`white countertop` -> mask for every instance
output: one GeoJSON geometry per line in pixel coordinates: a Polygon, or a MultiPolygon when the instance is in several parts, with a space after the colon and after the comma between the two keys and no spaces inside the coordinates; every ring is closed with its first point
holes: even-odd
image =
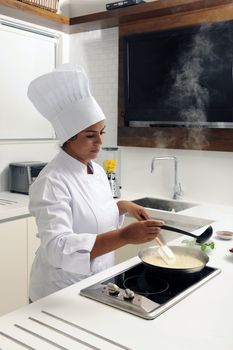
{"type": "MultiPolygon", "coordinates": [[[[0,192],[0,220],[10,219],[14,219],[20,216],[28,216],[29,214],[28,206],[29,200],[29,196],[24,194],[14,193],[8,191],[0,192]]],[[[228,222],[233,215],[233,207],[229,206],[221,206],[213,205],[206,203],[208,204],[201,204],[195,207],[187,209],[175,214],[183,215],[184,214],[188,216],[196,216],[202,218],[207,218],[219,221],[223,221],[228,222]]],[[[130,192],[126,191],[122,191],[120,199],[133,200],[147,196],[150,197],[150,194],[143,194],[135,192],[135,193],[130,192]]],[[[181,197],[181,201],[184,201],[181,197]]]]}
{"type": "Polygon", "coordinates": [[[29,196],[23,194],[13,193],[5,191],[6,192],[0,192],[0,222],[3,220],[7,220],[14,219],[18,217],[27,216],[29,215],[28,206],[29,196]]]}
{"type": "MultiPolygon", "coordinates": [[[[138,256],[125,262],[51,295],[23,308],[19,309],[0,318],[0,331],[12,336],[36,349],[57,349],[53,345],[46,343],[42,340],[18,328],[13,324],[18,324],[51,340],[67,349],[88,349],[88,347],[78,344],[76,340],[56,332],[28,318],[32,317],[73,336],[89,343],[102,350],[114,350],[123,348],[100,339],[60,320],[55,319],[43,313],[42,310],[46,311],[72,323],[76,324],[123,345],[133,350],[153,349],[166,350],[170,349],[175,350],[185,349],[194,350],[218,349],[232,350],[233,346],[232,326],[233,302],[233,285],[232,281],[233,269],[233,255],[228,250],[233,247],[233,241],[224,241],[217,239],[214,234],[213,239],[216,245],[216,249],[209,254],[210,260],[208,264],[210,266],[221,268],[222,272],[165,312],[153,320],[146,320],[81,296],[79,294],[80,289],[97,282],[140,262],[138,256]]],[[[212,224],[214,231],[221,229],[233,230],[233,208],[202,205],[184,211],[187,215],[211,218],[218,220],[212,224]]],[[[24,349],[21,345],[15,343],[0,334],[0,349],[24,349]]],[[[136,195],[128,199],[140,198],[136,195]]],[[[180,238],[176,241],[180,244],[180,238]]]]}

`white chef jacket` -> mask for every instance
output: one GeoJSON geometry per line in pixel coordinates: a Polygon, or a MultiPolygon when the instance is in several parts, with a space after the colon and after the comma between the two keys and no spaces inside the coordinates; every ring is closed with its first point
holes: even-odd
{"type": "Polygon", "coordinates": [[[30,278],[30,289],[29,294],[32,302],[79,281],[114,264],[114,252],[109,252],[90,261],[90,254],[98,234],[116,229],[120,226],[122,219],[119,215],[119,210],[113,198],[107,178],[103,168],[94,162],[91,162],[93,169],[93,174],[88,174],[86,165],[75,159],[62,150],[58,154],[40,173],[37,179],[30,187],[29,211],[36,219],[38,230],[38,236],[42,242],[36,254],[32,267],[30,278]]]}

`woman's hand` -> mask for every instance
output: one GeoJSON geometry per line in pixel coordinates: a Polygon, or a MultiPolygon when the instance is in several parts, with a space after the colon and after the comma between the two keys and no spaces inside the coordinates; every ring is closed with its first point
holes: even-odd
{"type": "Polygon", "coordinates": [[[143,220],[145,221],[136,222],[126,226],[120,229],[120,234],[121,240],[122,240],[127,244],[139,244],[151,241],[152,240],[160,233],[160,227],[165,224],[164,223],[163,221],[157,220],[143,220]]]}
{"type": "Polygon", "coordinates": [[[160,230],[160,226],[164,225],[164,222],[159,220],[145,220],[130,224],[122,228],[103,233],[96,236],[96,240],[91,252],[91,259],[92,259],[122,247],[128,244],[139,244],[151,241],[159,234],[160,230]]]}
{"type": "Polygon", "coordinates": [[[121,200],[123,201],[118,201],[117,203],[120,214],[121,215],[127,212],[139,221],[146,220],[150,219],[150,218],[145,208],[132,202],[129,201],[125,201],[121,200]]]}

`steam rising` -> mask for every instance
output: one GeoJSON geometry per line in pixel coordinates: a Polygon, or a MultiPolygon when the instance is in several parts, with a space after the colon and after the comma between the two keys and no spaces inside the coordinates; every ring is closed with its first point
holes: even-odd
{"type": "Polygon", "coordinates": [[[206,114],[205,109],[208,104],[209,96],[208,90],[204,86],[202,79],[202,74],[207,61],[210,65],[216,63],[217,58],[214,53],[214,46],[206,34],[210,28],[211,25],[205,25],[200,28],[199,32],[194,36],[191,44],[189,44],[188,50],[181,55],[176,63],[179,68],[175,67],[171,72],[171,77],[174,82],[168,100],[168,104],[174,105],[174,103],[178,106],[181,119],[187,127],[191,126],[195,124],[195,128],[191,128],[189,134],[189,138],[184,141],[184,146],[188,149],[191,145],[200,149],[204,146],[208,146],[208,141],[206,140],[207,130],[203,130],[203,125],[206,121],[206,114]]]}

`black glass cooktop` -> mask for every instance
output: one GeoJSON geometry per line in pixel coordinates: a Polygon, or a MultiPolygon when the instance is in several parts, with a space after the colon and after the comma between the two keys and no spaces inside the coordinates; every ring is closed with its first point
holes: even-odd
{"type": "Polygon", "coordinates": [[[204,279],[218,269],[206,266],[199,272],[190,274],[180,274],[173,273],[167,274],[159,273],[151,268],[146,267],[144,264],[141,263],[103,282],[104,286],[110,282],[115,284],[122,289],[128,288],[136,293],[136,294],[141,295],[159,304],[163,304],[165,303],[193,285],[204,279]]]}
{"type": "Polygon", "coordinates": [[[193,273],[188,273],[172,271],[168,273],[161,273],[156,269],[148,267],[142,263],[140,263],[107,279],[103,280],[79,291],[81,295],[122,310],[136,315],[146,319],[152,319],[158,316],[165,311],[218,274],[221,270],[217,268],[206,266],[199,272],[193,273]]]}

